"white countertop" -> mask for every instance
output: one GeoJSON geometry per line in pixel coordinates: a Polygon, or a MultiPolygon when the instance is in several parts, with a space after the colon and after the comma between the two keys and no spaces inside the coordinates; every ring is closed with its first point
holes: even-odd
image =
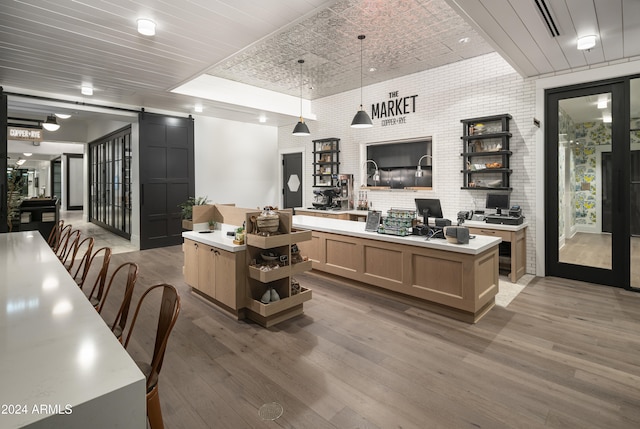
{"type": "Polygon", "coordinates": [[[0,414],[0,428],[17,428],[32,424],[36,428],[100,428],[115,427],[146,428],[145,377],[76,284],[37,230],[0,234],[0,403],[10,414],[0,414]],[[53,412],[37,413],[41,406],[61,409],[61,414],[53,412]],[[66,406],[70,406],[71,414],[64,414],[66,406]],[[16,414],[16,406],[20,407],[21,414],[16,414]],[[4,406],[14,405],[12,410],[4,406]]]}
{"type": "Polygon", "coordinates": [[[234,236],[227,236],[227,232],[236,230],[237,226],[223,224],[221,225],[216,225],[216,229],[211,231],[211,233],[205,233],[194,231],[186,231],[182,233],[182,237],[207,245],[231,252],[236,252],[246,250],[246,245],[238,245],[233,243],[234,236]]]}
{"type": "Polygon", "coordinates": [[[480,235],[476,235],[476,238],[470,240],[468,244],[456,244],[450,243],[444,239],[433,238],[428,240],[423,236],[410,235],[405,237],[381,234],[365,231],[366,224],[363,222],[299,215],[293,216],[293,228],[312,230],[331,233],[408,245],[418,246],[432,249],[456,252],[468,254],[479,254],[502,242],[500,238],[480,235]]]}
{"type": "Polygon", "coordinates": [[[528,222],[526,221],[519,225],[511,225],[499,224],[487,223],[483,221],[479,221],[465,220],[465,222],[459,226],[488,229],[496,230],[511,231],[518,231],[528,227],[528,222]]]}

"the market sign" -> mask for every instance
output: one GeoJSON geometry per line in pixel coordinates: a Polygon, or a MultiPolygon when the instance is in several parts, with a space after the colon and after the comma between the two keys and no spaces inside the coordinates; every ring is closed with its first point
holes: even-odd
{"type": "Polygon", "coordinates": [[[43,139],[43,130],[40,128],[31,128],[21,127],[7,126],[8,134],[8,139],[11,140],[34,141],[41,142],[43,139]]]}
{"type": "Polygon", "coordinates": [[[413,95],[402,97],[399,96],[399,91],[393,91],[388,93],[389,99],[385,101],[379,102],[371,105],[372,120],[377,118],[381,119],[381,126],[386,126],[406,123],[406,115],[416,112],[416,99],[419,95],[413,95]]]}

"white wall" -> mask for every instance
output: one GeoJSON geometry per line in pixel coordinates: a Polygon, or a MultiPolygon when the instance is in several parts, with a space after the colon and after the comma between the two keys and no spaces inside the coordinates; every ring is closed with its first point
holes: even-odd
{"type": "MultiPolygon", "coordinates": [[[[508,113],[512,115],[510,148],[513,152],[510,162],[514,172],[511,176],[511,203],[520,205],[529,223],[527,238],[527,272],[534,273],[536,265],[535,254],[535,189],[542,184],[536,181],[535,170],[536,152],[535,135],[541,131],[533,125],[535,109],[535,81],[522,79],[498,54],[493,53],[439,68],[364,87],[363,100],[369,112],[371,104],[388,100],[390,91],[398,91],[400,98],[417,94],[416,113],[406,114],[406,123],[382,127],[379,119],[374,120],[373,129],[351,129],[350,123],[358,108],[360,91],[355,90],[313,101],[312,106],[318,121],[307,121],[312,135],[308,137],[291,136],[293,125],[279,128],[278,140],[280,151],[304,145],[307,160],[312,160],[312,139],[335,137],[340,138],[340,173],[353,173],[356,185],[362,184],[363,147],[368,143],[431,136],[433,140],[433,191],[408,191],[400,190],[368,191],[368,197],[374,209],[385,211],[392,207],[415,208],[414,198],[431,197],[440,198],[445,216],[455,221],[457,211],[464,209],[484,208],[486,191],[460,190],[463,180],[461,172],[462,164],[461,119],[508,113]]],[[[312,201],[312,164],[308,162],[304,166],[304,183],[305,201],[312,201]]]]}
{"type": "Polygon", "coordinates": [[[262,207],[266,205],[278,205],[279,199],[278,187],[280,171],[278,167],[278,131],[277,127],[244,123],[196,115],[194,124],[195,134],[195,197],[207,197],[213,203],[234,203],[240,207],[262,207]]]}

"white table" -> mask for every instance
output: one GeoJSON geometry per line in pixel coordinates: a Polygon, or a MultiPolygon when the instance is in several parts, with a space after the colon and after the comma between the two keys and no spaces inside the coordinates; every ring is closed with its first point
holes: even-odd
{"type": "Polygon", "coordinates": [[[146,428],[145,377],[72,279],[38,231],[0,234],[0,407],[0,428],[19,428],[29,425],[29,428],[146,428]]]}

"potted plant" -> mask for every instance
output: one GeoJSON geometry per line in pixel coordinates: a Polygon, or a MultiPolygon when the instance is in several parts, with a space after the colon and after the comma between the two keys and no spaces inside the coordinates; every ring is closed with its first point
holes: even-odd
{"type": "Polygon", "coordinates": [[[20,221],[20,206],[24,198],[21,196],[21,191],[23,184],[23,178],[20,176],[14,177],[8,176],[7,203],[8,210],[7,217],[8,231],[11,232],[15,229],[19,231],[20,221]]]}
{"type": "Polygon", "coordinates": [[[188,230],[193,230],[193,206],[198,205],[206,205],[209,201],[207,197],[189,197],[187,201],[180,204],[177,206],[181,208],[182,220],[182,225],[183,229],[188,230]]]}

